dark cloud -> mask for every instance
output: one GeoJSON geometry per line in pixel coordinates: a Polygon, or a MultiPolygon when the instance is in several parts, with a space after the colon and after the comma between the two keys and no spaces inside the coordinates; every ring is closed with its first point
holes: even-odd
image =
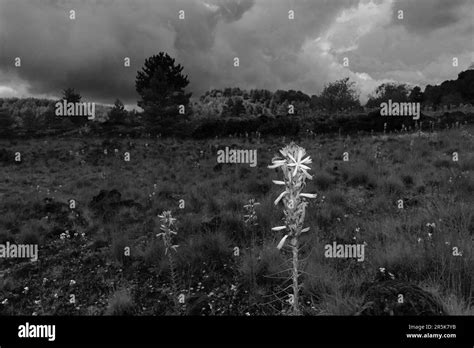
{"type": "MultiPolygon", "coordinates": [[[[393,5],[393,22],[406,27],[409,31],[421,34],[427,33],[456,23],[462,16],[459,10],[461,8],[465,5],[471,3],[472,5],[472,0],[419,0],[415,1],[411,0],[397,0],[393,5]],[[398,10],[403,10],[404,12],[403,20],[398,20],[398,10]]],[[[473,15],[471,11],[471,16],[473,15]]]]}
{"type": "Polygon", "coordinates": [[[221,87],[227,85],[275,86],[280,82],[291,83],[304,73],[304,67],[297,69],[297,53],[306,39],[318,34],[342,8],[355,4],[357,0],[326,1],[322,2],[300,0],[295,2],[293,8],[298,19],[290,24],[288,20],[289,1],[218,0],[192,0],[78,1],[56,1],[0,0],[0,69],[4,80],[26,82],[29,86],[29,93],[58,95],[63,88],[74,87],[86,97],[109,102],[117,97],[133,104],[137,98],[134,88],[134,79],[145,58],[161,51],[166,51],[184,65],[185,71],[190,77],[192,90],[198,94],[211,87],[221,87]],[[234,56],[241,58],[241,70],[234,70],[232,64],[234,56]],[[126,69],[123,65],[123,57],[131,57],[132,67],[126,69]],[[22,68],[13,67],[14,57],[22,57],[22,68]],[[70,9],[76,10],[76,20],[72,21],[68,18],[70,9]],[[178,20],[178,10],[185,10],[185,20],[178,20]]]}
{"type": "MultiPolygon", "coordinates": [[[[391,5],[391,1],[348,0],[82,0],[0,0],[0,93],[21,91],[28,95],[45,95],[58,96],[64,88],[73,87],[80,91],[85,98],[110,104],[117,97],[129,104],[136,104],[135,77],[146,58],[161,51],[167,52],[183,65],[190,79],[189,89],[197,96],[208,89],[235,86],[246,88],[301,89],[307,93],[318,93],[326,83],[348,75],[370,87],[376,83],[372,78],[383,80],[385,71],[404,77],[410,72],[420,70],[431,60],[428,71],[431,78],[435,78],[438,65],[449,59],[440,56],[446,52],[467,58],[472,50],[464,44],[473,20],[466,20],[465,0],[439,0],[399,1],[391,5]],[[439,50],[437,41],[410,34],[390,18],[397,8],[405,9],[405,19],[402,24],[410,31],[422,32],[436,28],[444,28],[435,35],[445,41],[439,50]],[[351,68],[343,68],[340,63],[344,56],[351,56],[351,68]],[[14,68],[14,57],[22,57],[22,68],[14,68]],[[459,13],[464,14],[462,27],[456,27],[459,13]],[[131,68],[123,67],[124,57],[131,58],[131,68]],[[289,9],[295,10],[295,21],[288,20],[289,9]],[[69,13],[72,9],[76,11],[76,21],[69,20],[69,13]],[[234,56],[240,58],[240,68],[233,67],[234,56]],[[177,13],[181,10],[185,10],[185,20],[180,20],[177,13]]],[[[445,67],[443,74],[450,74],[445,67]]]]}

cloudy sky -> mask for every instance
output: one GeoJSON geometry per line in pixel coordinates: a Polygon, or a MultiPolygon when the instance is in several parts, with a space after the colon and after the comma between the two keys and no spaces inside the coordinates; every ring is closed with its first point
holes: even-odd
{"type": "Polygon", "coordinates": [[[118,97],[127,104],[136,104],[135,78],[146,57],[165,51],[181,63],[190,80],[189,90],[197,97],[208,89],[238,86],[242,88],[299,89],[310,95],[320,93],[325,84],[347,76],[356,81],[363,101],[374,88],[383,82],[396,81],[424,86],[456,78],[459,72],[467,69],[474,60],[474,1],[468,0],[97,0],[0,0],[0,97],[19,96],[56,97],[67,87],[74,87],[88,100],[110,104],[118,97]],[[131,57],[131,68],[123,67],[123,57],[131,57]],[[233,67],[234,56],[240,59],[240,68],[233,67]],[[21,57],[21,67],[14,67],[15,57],[21,57]],[[70,10],[76,10],[76,20],[69,19],[70,10]],[[179,10],[184,10],[185,20],[178,19],[179,10]],[[459,67],[453,67],[453,57],[458,57],[459,67]],[[288,18],[288,10],[294,10],[294,20],[288,18]],[[342,65],[346,56],[349,60],[349,66],[342,65]],[[399,10],[403,10],[403,19],[399,19],[399,10]]]}

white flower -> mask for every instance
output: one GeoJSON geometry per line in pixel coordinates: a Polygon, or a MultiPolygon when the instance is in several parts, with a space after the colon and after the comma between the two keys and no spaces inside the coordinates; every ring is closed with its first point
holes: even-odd
{"type": "Polygon", "coordinates": [[[1,303],[3,304],[1,305],[6,305],[8,303],[8,299],[6,297],[1,303]]]}
{"type": "Polygon", "coordinates": [[[303,173],[306,178],[310,179],[313,177],[305,171],[310,169],[311,168],[307,166],[304,164],[309,164],[313,162],[309,156],[304,159],[301,158],[305,155],[305,150],[301,148],[299,148],[297,154],[297,159],[296,159],[289,153],[288,152],[288,156],[293,162],[288,164],[288,167],[295,167],[295,168],[292,175],[295,176],[296,174],[299,170],[303,173]]]}
{"type": "Polygon", "coordinates": [[[76,281],[74,280],[70,280],[70,281],[69,285],[72,286],[76,284],[76,281]]]}

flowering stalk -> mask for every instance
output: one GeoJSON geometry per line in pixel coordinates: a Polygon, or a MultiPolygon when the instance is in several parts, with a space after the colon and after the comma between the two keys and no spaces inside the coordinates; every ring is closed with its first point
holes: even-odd
{"type": "Polygon", "coordinates": [[[255,207],[261,203],[255,202],[255,199],[250,199],[248,204],[244,205],[245,213],[244,218],[244,222],[246,227],[251,233],[251,246],[250,250],[251,256],[251,261],[250,265],[251,269],[251,283],[252,287],[255,287],[256,281],[255,279],[253,251],[255,250],[255,230],[258,225],[256,211],[255,207]]]}
{"type": "Polygon", "coordinates": [[[306,198],[315,198],[317,194],[301,193],[306,183],[306,179],[312,179],[312,176],[306,171],[312,169],[306,165],[312,163],[311,157],[302,158],[306,155],[305,149],[293,143],[280,150],[282,158],[272,158],[272,164],[267,168],[282,168],[284,179],[283,181],[272,180],[277,185],[285,186],[285,190],[278,196],[274,203],[276,205],[282,200],[284,207],[285,225],[272,228],[273,231],[280,231],[285,229],[286,233],[276,248],[281,249],[289,238],[292,255],[292,269],[291,269],[293,285],[293,296],[290,302],[293,308],[293,313],[296,315],[300,314],[299,305],[299,288],[298,279],[299,273],[298,269],[299,261],[298,256],[299,236],[303,233],[308,231],[309,227],[303,228],[303,226],[307,204],[306,198]]]}
{"type": "Polygon", "coordinates": [[[173,231],[172,229],[176,220],[176,219],[172,217],[171,211],[163,211],[161,215],[158,215],[161,224],[160,227],[161,232],[156,235],[158,237],[162,237],[165,248],[165,253],[168,257],[170,267],[170,271],[174,300],[177,308],[179,307],[177,299],[178,293],[178,289],[176,277],[174,259],[171,252],[167,252],[172,248],[176,253],[176,250],[179,245],[173,245],[172,240],[172,235],[177,235],[177,232],[173,231]]]}

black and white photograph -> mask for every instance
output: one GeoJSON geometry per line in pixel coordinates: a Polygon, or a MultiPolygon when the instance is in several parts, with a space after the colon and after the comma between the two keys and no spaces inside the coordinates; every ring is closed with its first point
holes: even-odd
{"type": "Polygon", "coordinates": [[[343,326],[365,331],[353,339],[362,344],[383,332],[387,343],[473,345],[474,301],[474,0],[0,0],[0,344],[75,343],[64,331],[78,320],[74,333],[98,331],[94,319],[119,325],[103,331],[128,338],[125,328],[147,319],[152,331],[178,320],[184,327],[172,340],[191,339],[184,326],[198,317],[229,328],[235,319],[236,335],[243,336],[237,326],[279,320],[279,328],[260,330],[276,341],[288,322],[285,340],[297,344],[298,320],[327,340],[351,342],[343,326]],[[390,334],[389,317],[404,321],[390,334]],[[334,333],[329,334],[330,320],[339,320],[334,333]]]}

